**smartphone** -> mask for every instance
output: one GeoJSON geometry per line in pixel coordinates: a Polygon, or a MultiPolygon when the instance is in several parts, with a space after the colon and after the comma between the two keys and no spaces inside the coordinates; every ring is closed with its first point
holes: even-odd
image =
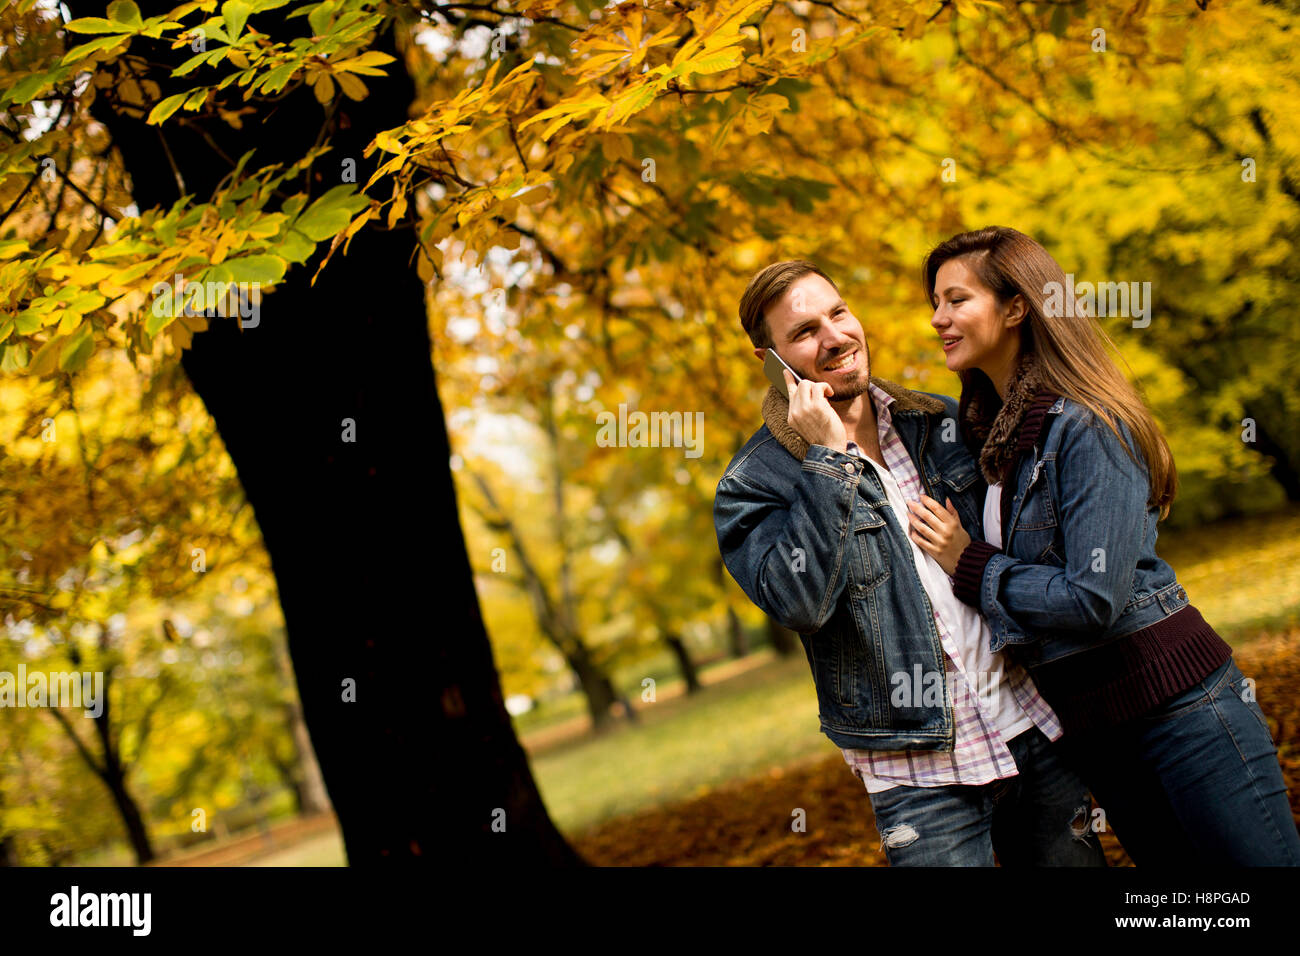
{"type": "Polygon", "coordinates": [[[784,362],[773,348],[768,347],[763,366],[765,375],[774,386],[784,395],[789,389],[782,373],[784,369],[788,369],[794,377],[796,382],[802,381],[802,376],[784,362]]]}

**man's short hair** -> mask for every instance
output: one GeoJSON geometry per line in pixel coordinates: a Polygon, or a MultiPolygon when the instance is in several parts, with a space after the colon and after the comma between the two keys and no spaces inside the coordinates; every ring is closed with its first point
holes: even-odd
{"type": "Polygon", "coordinates": [[[740,300],[739,314],[742,327],[749,336],[755,348],[768,348],[772,346],[770,327],[766,319],[765,311],[773,303],[779,300],[793,283],[800,278],[809,274],[821,275],[838,292],[838,288],[831,278],[812,262],[807,260],[789,260],[768,265],[751,279],[740,300]]]}

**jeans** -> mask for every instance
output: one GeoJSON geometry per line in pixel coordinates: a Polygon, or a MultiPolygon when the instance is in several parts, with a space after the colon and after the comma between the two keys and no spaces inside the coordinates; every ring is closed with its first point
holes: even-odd
{"type": "Polygon", "coordinates": [[[1136,865],[1269,866],[1300,865],[1300,841],[1266,719],[1250,693],[1240,670],[1230,658],[1221,668],[1144,716],[1109,730],[1061,737],[1066,755],[1086,781],[1122,844],[1136,865]]]}
{"type": "Polygon", "coordinates": [[[885,854],[891,866],[994,866],[995,860],[1003,866],[1107,866],[1097,836],[1092,830],[1091,802],[1086,785],[1061,759],[1058,747],[1035,726],[1008,742],[1019,772],[1013,776],[981,785],[952,785],[937,787],[896,787],[870,795],[885,854]]]}

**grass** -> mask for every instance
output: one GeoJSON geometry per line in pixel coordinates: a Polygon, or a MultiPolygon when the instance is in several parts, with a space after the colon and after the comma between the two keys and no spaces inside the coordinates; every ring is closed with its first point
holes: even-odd
{"type": "MultiPolygon", "coordinates": [[[[639,700],[639,679],[649,673],[658,674],[659,702],[641,706],[639,725],[621,724],[603,737],[586,736],[536,752],[529,762],[549,812],[560,829],[571,835],[611,818],[698,795],[727,782],[837,753],[836,747],[819,732],[814,688],[803,653],[782,661],[764,649],[755,655],[768,661],[690,696],[672,696],[681,679],[671,678],[671,659],[642,662],[622,684],[639,700]]],[[[1273,514],[1160,535],[1158,551],[1172,566],[1205,618],[1236,647],[1265,631],[1300,622],[1300,507],[1273,514]]],[[[343,866],[342,841],[333,833],[312,836],[298,845],[277,850],[259,861],[259,866],[343,866]]],[[[573,693],[538,712],[516,718],[515,727],[521,738],[586,713],[582,696],[573,693]]]]}
{"type": "MultiPolygon", "coordinates": [[[[806,659],[799,653],[795,658],[763,666],[692,697],[650,706],[640,727],[623,726],[604,738],[585,738],[564,749],[535,756],[530,763],[549,811],[561,830],[576,832],[616,816],[661,803],[694,796],[721,783],[796,760],[837,752],[818,729],[815,694],[806,659]]],[[[1237,647],[1264,631],[1300,622],[1300,508],[1293,507],[1271,515],[1212,524],[1196,529],[1161,533],[1157,552],[1172,566],[1197,608],[1225,639],[1237,647]]]]}
{"type": "Polygon", "coordinates": [[[1206,619],[1227,641],[1235,646],[1263,630],[1275,630],[1300,623],[1300,508],[1292,507],[1272,514],[1211,524],[1195,529],[1159,535],[1157,553],[1171,564],[1190,599],[1206,619]]]}
{"type": "Polygon", "coordinates": [[[561,830],[576,830],[613,817],[667,801],[698,795],[721,783],[809,757],[825,757],[834,747],[819,731],[815,695],[806,659],[801,655],[763,666],[687,698],[644,708],[640,727],[623,725],[605,735],[533,758],[532,768],[548,810],[561,830]]]}

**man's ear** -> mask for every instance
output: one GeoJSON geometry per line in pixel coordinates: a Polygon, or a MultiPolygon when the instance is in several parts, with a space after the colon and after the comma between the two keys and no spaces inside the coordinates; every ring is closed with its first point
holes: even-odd
{"type": "Polygon", "coordinates": [[[765,361],[765,354],[767,350],[764,348],[755,348],[754,351],[755,356],[759,359],[760,363],[765,361]]]}

